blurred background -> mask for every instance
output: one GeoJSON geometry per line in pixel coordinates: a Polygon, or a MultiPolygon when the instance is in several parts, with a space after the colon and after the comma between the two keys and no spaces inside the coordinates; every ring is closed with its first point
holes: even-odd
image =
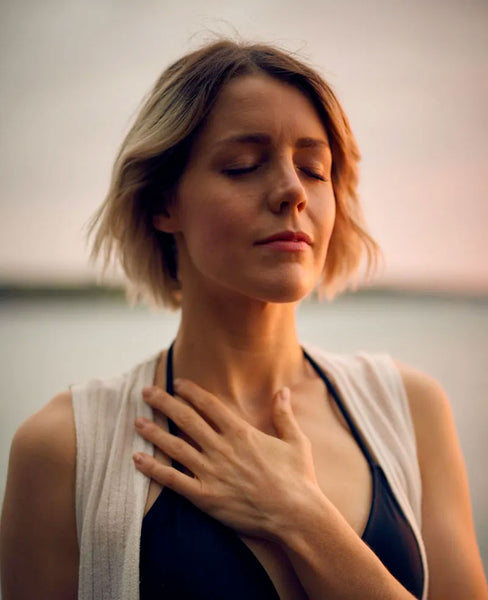
{"type": "Polygon", "coordinates": [[[178,314],[150,311],[144,307],[128,308],[121,292],[122,278],[114,275],[108,288],[96,286],[97,270],[88,264],[83,225],[105,197],[114,155],[142,100],[163,68],[182,54],[212,38],[215,33],[271,42],[298,53],[321,71],[337,93],[349,117],[362,153],[360,192],[370,229],[385,253],[385,266],[368,288],[341,297],[329,305],[306,300],[299,309],[300,338],[337,353],[358,350],[385,351],[438,377],[451,399],[469,474],[476,528],[484,562],[488,568],[488,483],[486,475],[488,405],[486,399],[488,384],[488,4],[482,0],[383,1],[267,0],[185,2],[106,0],[22,1],[4,0],[0,3],[0,386],[0,500],[3,496],[10,443],[17,426],[28,416],[71,383],[122,372],[169,344],[177,329],[178,314]]]}

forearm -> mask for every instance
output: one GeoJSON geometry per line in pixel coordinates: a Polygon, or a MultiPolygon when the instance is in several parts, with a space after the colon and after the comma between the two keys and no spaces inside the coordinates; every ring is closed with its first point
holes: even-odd
{"type": "Polygon", "coordinates": [[[347,600],[357,599],[366,600],[414,600],[413,596],[391,575],[378,558],[358,536],[335,508],[320,491],[313,488],[299,502],[285,526],[281,526],[276,534],[279,542],[291,562],[298,577],[310,600],[321,600],[325,598],[347,600]]]}

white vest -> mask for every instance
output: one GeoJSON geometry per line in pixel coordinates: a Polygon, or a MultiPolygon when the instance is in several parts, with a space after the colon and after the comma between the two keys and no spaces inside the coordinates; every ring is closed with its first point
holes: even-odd
{"type": "MultiPolygon", "coordinates": [[[[77,441],[76,496],[76,518],[80,556],[78,592],[80,600],[139,600],[139,555],[142,520],[149,487],[149,479],[136,470],[131,457],[137,451],[153,454],[153,446],[134,431],[134,420],[138,415],[152,419],[151,409],[142,399],[142,387],[153,385],[158,354],[136,366],[124,375],[104,380],[93,380],[84,384],[71,386],[77,441]]],[[[421,482],[413,427],[406,394],[399,371],[389,355],[359,353],[351,355],[330,354],[304,344],[305,349],[333,381],[348,412],[376,460],[381,466],[395,496],[411,526],[420,548],[424,572],[423,600],[427,598],[428,581],[426,555],[421,533],[421,482]]]]}

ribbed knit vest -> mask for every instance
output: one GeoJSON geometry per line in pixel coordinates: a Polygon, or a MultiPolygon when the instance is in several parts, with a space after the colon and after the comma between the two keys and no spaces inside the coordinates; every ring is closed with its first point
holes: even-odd
{"type": "MultiPolygon", "coordinates": [[[[152,445],[135,433],[134,420],[138,415],[152,419],[151,409],[142,399],[142,389],[153,384],[158,355],[139,364],[123,375],[108,379],[90,381],[84,384],[71,386],[77,440],[76,507],[77,530],[80,553],[79,578],[79,600],[139,600],[139,550],[142,521],[150,480],[135,469],[132,459],[133,452],[153,453],[152,445]]],[[[375,458],[382,468],[397,499],[416,536],[422,556],[424,572],[424,600],[428,590],[428,575],[425,550],[421,535],[421,483],[414,432],[407,398],[400,373],[389,355],[361,353],[346,355],[331,354],[304,344],[305,349],[333,381],[347,410],[375,458]]]]}

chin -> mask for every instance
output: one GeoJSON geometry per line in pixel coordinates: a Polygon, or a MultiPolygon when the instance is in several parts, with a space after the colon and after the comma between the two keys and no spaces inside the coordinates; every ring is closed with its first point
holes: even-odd
{"type": "Polygon", "coordinates": [[[236,269],[228,278],[223,276],[222,271],[219,276],[213,278],[213,293],[227,295],[236,295],[236,298],[254,300],[259,302],[283,304],[288,303],[298,303],[314,291],[319,276],[314,277],[315,273],[293,272],[276,272],[267,275],[243,274],[236,269]],[[236,279],[236,273],[240,274],[236,279]]]}
{"type": "Polygon", "coordinates": [[[258,290],[256,290],[255,297],[265,302],[276,303],[294,303],[299,302],[311,293],[313,289],[313,285],[297,284],[287,281],[288,282],[270,284],[262,287],[258,290]]]}

